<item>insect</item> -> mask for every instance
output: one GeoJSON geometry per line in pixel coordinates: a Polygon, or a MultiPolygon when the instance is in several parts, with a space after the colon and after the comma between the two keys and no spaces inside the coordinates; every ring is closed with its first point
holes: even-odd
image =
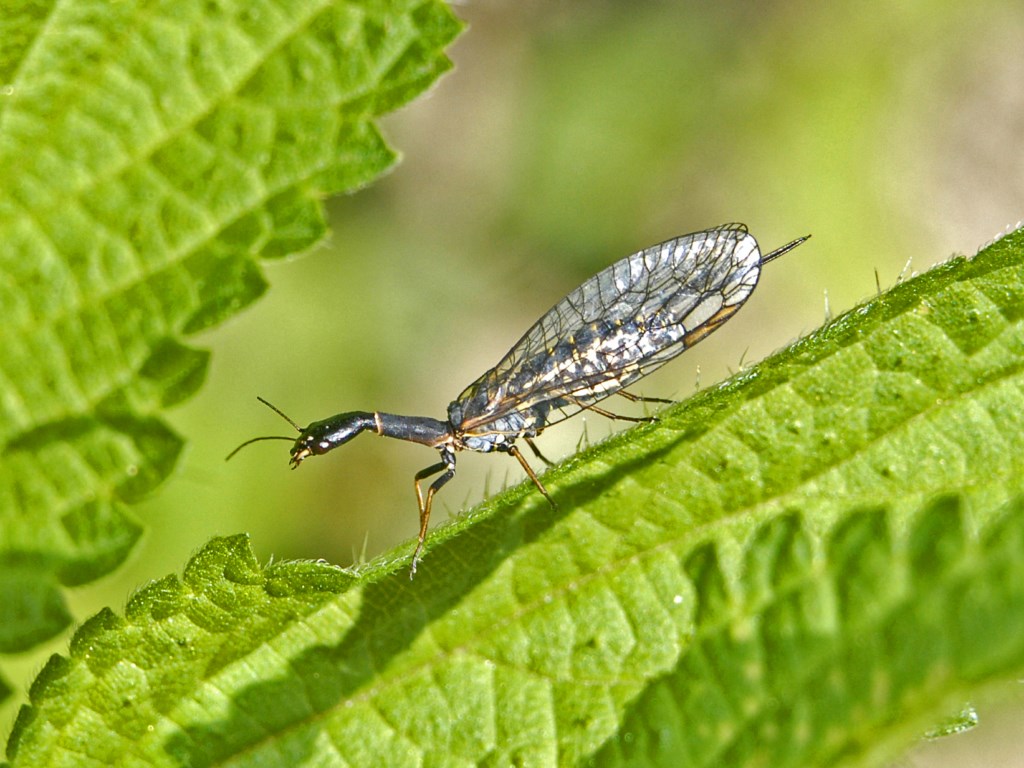
{"type": "Polygon", "coordinates": [[[619,416],[595,405],[615,393],[633,400],[642,399],[623,390],[706,337],[732,316],[750,296],[758,281],[762,266],[805,242],[810,236],[801,237],[763,256],[745,225],[733,223],[673,238],[628,256],[588,279],[544,314],[495,366],[474,381],[449,405],[446,419],[357,411],[347,412],[301,427],[268,401],[258,398],[298,430],[298,438],[275,436],[258,437],[241,444],[228,458],[250,443],[270,439],[294,440],[289,465],[294,469],[311,456],[325,454],[368,430],[378,435],[419,443],[438,450],[441,460],[416,473],[414,480],[419,512],[419,531],[410,573],[414,574],[425,543],[434,495],[455,476],[458,451],[505,452],[517,460],[540,493],[554,506],[550,494],[515,443],[520,438],[548,464],[532,440],[546,428],[587,409],[611,418],[644,421],[650,419],[619,416]],[[423,482],[433,478],[424,494],[423,482]]]}

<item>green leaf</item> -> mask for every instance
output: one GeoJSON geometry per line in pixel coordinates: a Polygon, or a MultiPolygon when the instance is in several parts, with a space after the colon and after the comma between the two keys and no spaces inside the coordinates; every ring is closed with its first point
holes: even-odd
{"type": "Polygon", "coordinates": [[[979,724],[979,716],[973,705],[967,704],[956,714],[944,719],[925,734],[926,738],[935,740],[971,730],[979,724]]]}
{"type": "Polygon", "coordinates": [[[4,702],[7,698],[13,694],[14,690],[9,684],[4,677],[0,676],[0,703],[4,702]]]}
{"type": "Polygon", "coordinates": [[[61,631],[70,624],[71,619],[55,579],[42,580],[39,573],[46,570],[30,560],[19,564],[14,557],[8,557],[0,571],[0,593],[5,597],[0,603],[0,653],[14,653],[43,641],[61,631]]]}
{"type": "Polygon", "coordinates": [[[613,765],[879,765],[991,687],[1024,671],[1024,231],[1019,230],[970,259],[956,259],[876,298],[752,369],[665,412],[658,423],[637,428],[581,453],[544,477],[559,506],[555,512],[525,483],[433,535],[415,581],[408,581],[409,547],[355,575],[310,562],[258,566],[243,537],[213,540],[187,567],[183,579],[167,578],[133,596],[123,619],[105,610],[77,632],[68,657],[54,656],[33,687],[7,748],[12,765],[110,764],[159,765],[486,765],[595,763],[613,765]]]}
{"type": "Polygon", "coordinates": [[[127,505],[153,490],[174,469],[183,441],[160,420],[160,410],[191,396],[203,381],[209,356],[183,342],[183,337],[220,322],[257,298],[266,287],[256,257],[277,257],[310,247],[325,233],[320,197],[358,188],[381,174],[396,159],[375,126],[375,118],[416,96],[450,66],[442,51],[461,27],[444,4],[433,0],[157,2],[20,2],[6,4],[0,20],[0,281],[0,557],[1,651],[19,650],[60,631],[69,621],[59,586],[90,582],[121,564],[142,533],[127,505]],[[33,599],[19,587],[30,583],[33,599]]]}

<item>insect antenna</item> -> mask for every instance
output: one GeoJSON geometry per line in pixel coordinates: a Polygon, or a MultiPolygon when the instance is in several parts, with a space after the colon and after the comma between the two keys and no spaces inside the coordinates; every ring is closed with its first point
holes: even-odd
{"type": "Polygon", "coordinates": [[[268,440],[285,440],[290,442],[294,442],[294,438],[286,436],[261,436],[255,438],[249,439],[238,446],[225,457],[225,461],[227,461],[234,457],[241,449],[256,442],[268,440]]]}
{"type": "MultiPolygon", "coordinates": [[[[242,449],[247,446],[256,442],[268,440],[280,440],[293,441],[294,438],[286,436],[261,436],[247,440],[238,446],[226,456],[225,461],[228,461],[242,449]]],[[[297,430],[301,434],[303,430],[300,426],[278,408],[266,400],[257,395],[258,400],[283,418],[297,430]]]]}
{"type": "Polygon", "coordinates": [[[299,432],[302,433],[303,429],[282,411],[268,401],[257,395],[257,400],[261,402],[280,416],[285,420],[299,432]]]}

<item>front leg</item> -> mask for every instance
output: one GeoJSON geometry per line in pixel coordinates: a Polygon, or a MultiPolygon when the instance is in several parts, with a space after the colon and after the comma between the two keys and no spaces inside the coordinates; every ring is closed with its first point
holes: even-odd
{"type": "Polygon", "coordinates": [[[418,561],[425,542],[433,498],[437,491],[455,476],[455,453],[447,448],[443,448],[441,452],[442,461],[428,467],[416,473],[414,481],[418,501],[420,520],[420,525],[417,544],[414,550],[410,574],[411,579],[416,572],[418,561]],[[422,491],[421,483],[424,479],[443,471],[442,475],[434,480],[429,487],[425,497],[422,491]]]}

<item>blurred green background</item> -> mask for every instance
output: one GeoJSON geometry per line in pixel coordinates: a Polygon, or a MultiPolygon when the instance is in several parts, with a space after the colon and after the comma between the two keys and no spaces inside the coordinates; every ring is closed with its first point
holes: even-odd
{"type": "MultiPolygon", "coordinates": [[[[375,410],[442,417],[451,398],[498,360],[540,314],[584,279],[620,257],[666,238],[730,221],[744,221],[766,251],[807,232],[814,240],[769,267],[748,306],[710,339],[642,384],[643,394],[681,398],[788,343],[900,278],[956,253],[970,253],[1021,219],[1024,206],[1024,3],[901,2],[779,3],[555,2],[493,0],[455,6],[469,28],[450,51],[457,67],[426,96],[384,121],[384,132],[405,157],[389,176],[355,196],[327,200],[333,236],[306,256],[265,267],[271,288],[265,299],[218,330],[190,340],[214,351],[207,385],[168,418],[191,443],[176,476],[137,512],[149,531],[128,566],[106,581],[72,593],[72,607],[82,620],[106,604],[119,610],[132,589],[180,567],[212,535],[249,532],[260,558],[320,558],[344,564],[377,554],[416,533],[412,474],[437,458],[421,446],[367,437],[290,473],[286,443],[258,443],[225,464],[223,458],[238,443],[257,434],[291,435],[290,427],[254,399],[261,394],[302,424],[346,410],[375,410]]],[[[458,476],[437,499],[434,524],[523,476],[507,456],[461,455],[458,476]]],[[[1017,765],[996,741],[976,764],[977,739],[1002,734],[983,714],[983,726],[970,735],[921,749],[908,765],[1017,765]]],[[[539,440],[546,453],[558,458],[611,433],[612,425],[596,415],[561,424],[539,440]]],[[[45,655],[22,658],[25,684],[45,655]]],[[[44,650],[63,651],[66,637],[44,650]]]]}

